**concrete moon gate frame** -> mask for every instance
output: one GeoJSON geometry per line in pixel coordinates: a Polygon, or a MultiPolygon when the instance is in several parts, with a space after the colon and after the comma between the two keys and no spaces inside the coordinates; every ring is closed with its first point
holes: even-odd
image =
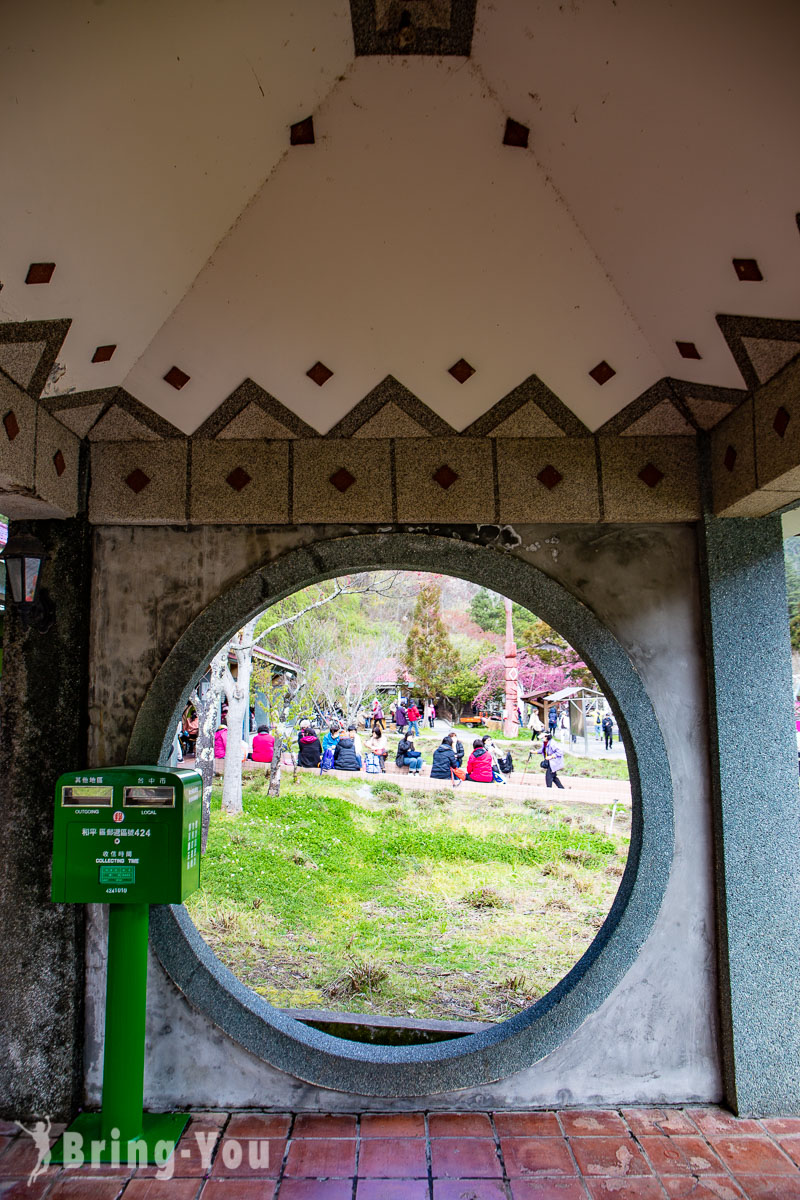
{"type": "Polygon", "coordinates": [[[656,717],[640,676],[622,646],[588,608],[559,583],[508,550],[464,540],[456,530],[448,536],[394,531],[337,537],[292,550],[256,569],[209,605],[186,630],[158,672],[137,717],[127,755],[128,762],[167,762],[173,730],[205,663],[250,616],[303,587],[339,575],[370,570],[405,569],[451,574],[503,593],[555,627],[582,655],[612,702],[629,761],[633,802],[631,842],[627,865],[611,910],[593,942],[564,978],[532,1007],[487,1030],[450,1041],[393,1048],[352,1042],[312,1029],[280,1012],[244,984],[211,952],[182,905],[151,908],[151,942],[164,968],[194,1007],[254,1056],[303,1081],[334,1090],[384,1097],[423,1096],[493,1082],[528,1067],[557,1048],[603,1003],[635,961],[659,911],[667,885],[673,853],[672,783],[666,749],[656,717]]]}

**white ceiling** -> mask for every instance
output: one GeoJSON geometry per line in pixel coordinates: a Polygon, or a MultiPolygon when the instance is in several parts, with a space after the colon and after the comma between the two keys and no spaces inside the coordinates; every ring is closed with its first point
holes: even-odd
{"type": "Polygon", "coordinates": [[[319,0],[150,0],[46,0],[4,9],[1,52],[0,319],[73,318],[50,394],[121,385],[188,434],[248,376],[323,433],[389,373],[460,429],[535,373],[593,430],[665,374],[732,388],[743,382],[713,318],[720,312],[800,318],[800,154],[796,49],[800,41],[800,6],[792,0],[544,0],[532,3],[479,0],[472,58],[354,57],[349,5],[319,0]],[[501,144],[507,116],[531,126],[527,151],[501,144]],[[313,113],[316,145],[289,147],[289,125],[313,113]],[[756,257],[765,281],[739,283],[731,258],[756,257]],[[24,285],[29,263],[56,262],[50,284],[24,285]],[[321,389],[304,374],[319,359],[335,373],[321,389]],[[462,356],[477,370],[462,386],[446,370],[462,356]],[[618,373],[601,388],[587,374],[603,359],[618,373]],[[161,378],[175,364],[191,377],[179,392],[161,378]],[[702,361],[680,359],[675,339],[696,342],[702,361]],[[90,363],[96,345],[118,345],[109,363],[90,363]]]}

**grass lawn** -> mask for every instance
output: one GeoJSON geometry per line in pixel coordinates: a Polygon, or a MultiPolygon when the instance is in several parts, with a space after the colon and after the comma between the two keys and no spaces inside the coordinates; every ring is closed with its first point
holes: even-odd
{"type": "Polygon", "coordinates": [[[188,910],[208,943],[237,976],[275,1005],[446,1019],[500,1020],[547,992],[579,958],[604,920],[619,884],[629,846],[627,814],[608,837],[608,808],[511,802],[499,795],[462,797],[450,788],[439,793],[381,791],[365,781],[306,776],[294,785],[285,775],[281,798],[269,798],[261,784],[244,788],[244,815],[234,819],[221,812],[219,791],[214,791],[208,850],[201,867],[201,889],[186,902],[188,910]]]}

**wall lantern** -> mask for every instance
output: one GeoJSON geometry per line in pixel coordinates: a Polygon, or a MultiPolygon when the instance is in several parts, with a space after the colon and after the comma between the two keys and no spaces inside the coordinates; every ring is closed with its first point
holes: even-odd
{"type": "Polygon", "coordinates": [[[20,535],[10,537],[1,556],[6,566],[7,590],[25,628],[33,628],[45,633],[52,625],[54,618],[54,609],[47,593],[40,588],[41,571],[47,555],[41,543],[34,536],[20,535]]]}

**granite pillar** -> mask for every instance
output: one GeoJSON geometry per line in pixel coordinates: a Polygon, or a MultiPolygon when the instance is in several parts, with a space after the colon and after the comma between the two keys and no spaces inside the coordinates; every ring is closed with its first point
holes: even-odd
{"type": "Polygon", "coordinates": [[[61,771],[86,765],[91,535],[87,520],[80,517],[59,521],[15,522],[10,532],[35,534],[48,551],[42,585],[55,603],[56,619],[49,631],[25,630],[10,603],[6,614],[0,712],[0,904],[2,927],[0,946],[0,1113],[24,1119],[32,1114],[65,1117],[77,1110],[83,1088],[84,906],[52,904],[50,894],[54,785],[61,771]]]}
{"type": "Polygon", "coordinates": [[[720,965],[721,1045],[726,1101],[740,1116],[800,1113],[800,1035],[798,971],[800,960],[800,805],[797,752],[792,714],[792,676],[780,518],[722,519],[707,515],[701,523],[701,573],[703,577],[711,730],[711,756],[716,852],[716,878],[720,965]]]}

